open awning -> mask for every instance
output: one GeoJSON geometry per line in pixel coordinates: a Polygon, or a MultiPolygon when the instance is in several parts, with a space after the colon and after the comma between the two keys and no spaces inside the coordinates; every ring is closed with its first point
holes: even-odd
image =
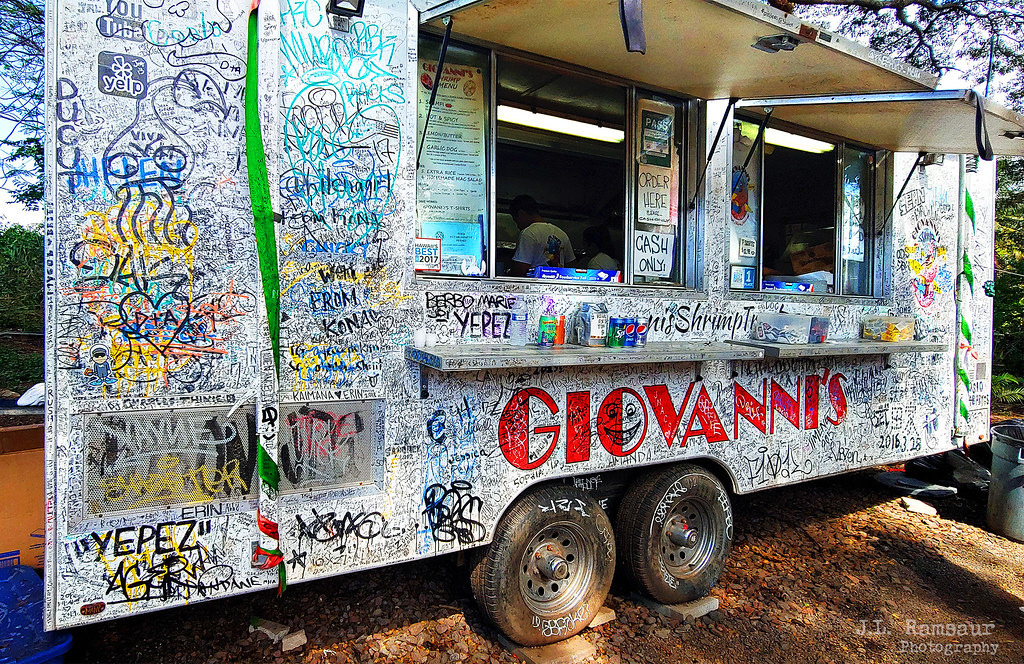
{"type": "Polygon", "coordinates": [[[772,118],[838,136],[867,145],[896,151],[962,154],[984,154],[986,136],[995,155],[1024,156],[1024,116],[983,98],[970,90],[939,90],[926,92],[886,93],[741,100],[736,107],[762,111],[766,106],[773,109],[772,118]],[[979,114],[985,121],[979,125],[979,114]]]}
{"type": "Polygon", "coordinates": [[[936,77],[819,28],[755,0],[660,0],[643,2],[643,23],[646,40],[646,54],[626,52],[618,0],[415,0],[421,11],[421,20],[440,27],[440,17],[452,15],[454,35],[536,54],[655,87],[707,99],[734,97],[756,98],[824,94],[848,94],[881,91],[932,90],[936,77]],[[784,44],[782,50],[768,52],[752,47],[759,40],[784,44]]]}

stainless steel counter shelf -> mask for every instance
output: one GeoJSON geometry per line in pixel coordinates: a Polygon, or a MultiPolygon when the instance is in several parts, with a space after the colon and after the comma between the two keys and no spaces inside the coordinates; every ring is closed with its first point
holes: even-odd
{"type": "Polygon", "coordinates": [[[792,358],[849,355],[889,355],[893,353],[919,353],[944,352],[950,349],[949,343],[914,341],[889,342],[859,339],[850,340],[834,340],[816,344],[788,344],[751,340],[732,340],[727,342],[734,345],[762,349],[765,357],[778,358],[792,358]]]}
{"type": "Polygon", "coordinates": [[[484,369],[578,366],[593,366],[634,363],[697,363],[713,360],[758,360],[765,356],[761,349],[714,341],[686,341],[682,342],[652,342],[643,347],[630,348],[589,347],[568,345],[546,348],[489,344],[471,344],[422,348],[406,347],[406,359],[443,372],[474,371],[484,369]]]}

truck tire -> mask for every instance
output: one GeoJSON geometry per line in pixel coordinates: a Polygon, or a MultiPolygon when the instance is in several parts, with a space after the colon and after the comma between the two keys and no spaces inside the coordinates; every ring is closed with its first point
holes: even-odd
{"type": "Polygon", "coordinates": [[[721,574],[730,550],[733,536],[732,510],[728,495],[721,483],[710,471],[693,464],[676,464],[640,478],[628,490],[618,510],[616,536],[622,568],[648,596],[665,605],[691,601],[707,595],[721,574]]]}
{"type": "Polygon", "coordinates": [[[610,521],[598,503],[585,492],[566,486],[547,486],[528,492],[515,501],[498,524],[492,543],[480,551],[473,562],[470,579],[475,597],[484,615],[511,639],[525,646],[543,645],[569,638],[587,627],[603,604],[610,587],[615,567],[615,542],[610,521]]]}

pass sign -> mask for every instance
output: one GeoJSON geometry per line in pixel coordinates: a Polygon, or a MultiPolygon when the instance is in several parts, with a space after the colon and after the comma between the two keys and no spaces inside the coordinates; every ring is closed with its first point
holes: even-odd
{"type": "Polygon", "coordinates": [[[417,271],[435,271],[439,272],[441,269],[441,239],[437,238],[426,238],[416,237],[414,245],[414,269],[417,271]]]}

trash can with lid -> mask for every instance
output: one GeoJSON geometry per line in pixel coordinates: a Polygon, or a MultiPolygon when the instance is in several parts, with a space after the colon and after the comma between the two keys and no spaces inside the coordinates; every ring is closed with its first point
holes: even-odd
{"type": "Polygon", "coordinates": [[[987,507],[987,522],[990,529],[999,534],[1018,541],[1024,541],[1024,424],[1020,423],[995,425],[991,428],[992,474],[987,507]]]}

